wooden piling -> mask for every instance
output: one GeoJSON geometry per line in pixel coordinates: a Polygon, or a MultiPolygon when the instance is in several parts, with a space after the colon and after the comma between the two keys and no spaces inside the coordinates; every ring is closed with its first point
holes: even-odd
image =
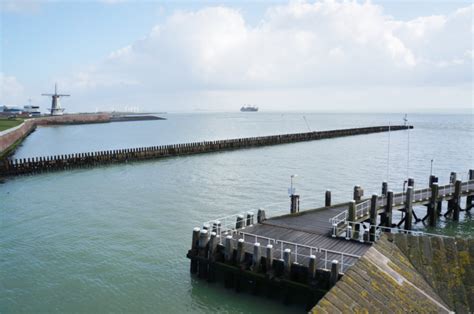
{"type": "Polygon", "coordinates": [[[337,283],[339,275],[340,270],[340,266],[338,261],[337,260],[333,260],[331,263],[331,268],[330,277],[329,284],[330,282],[330,287],[332,287],[337,283]]]}
{"type": "Polygon", "coordinates": [[[364,192],[360,185],[356,185],[355,187],[354,185],[353,196],[353,200],[357,201],[355,202],[360,202],[362,197],[363,197],[364,192]]]}
{"type": "Polygon", "coordinates": [[[242,215],[238,215],[236,218],[236,229],[240,229],[244,227],[244,216],[242,215]]]}
{"type": "Polygon", "coordinates": [[[253,251],[252,262],[254,271],[258,271],[259,270],[261,257],[260,250],[260,243],[256,242],[255,244],[254,242],[253,251]]]}
{"type": "Polygon", "coordinates": [[[460,211],[460,203],[461,191],[461,187],[462,181],[460,180],[456,180],[455,183],[455,189],[452,202],[453,210],[453,220],[455,221],[459,221],[460,211]]]}
{"type": "Polygon", "coordinates": [[[310,279],[314,279],[316,274],[317,264],[316,256],[315,255],[311,255],[309,256],[308,267],[308,271],[309,277],[310,279]]]}
{"type": "MultiPolygon", "coordinates": [[[[199,236],[200,232],[200,228],[197,227],[193,229],[192,237],[192,241],[191,250],[194,251],[194,254],[197,254],[198,244],[199,236]]],[[[198,263],[197,259],[191,259],[191,261],[190,270],[191,274],[196,274],[198,270],[198,263]]]]}
{"type": "Polygon", "coordinates": [[[239,239],[237,243],[237,250],[236,263],[239,264],[243,262],[244,260],[245,254],[244,241],[243,239],[239,239]]]}
{"type": "Polygon", "coordinates": [[[299,195],[295,195],[293,194],[289,197],[291,198],[290,211],[291,214],[298,213],[299,211],[299,195]]]}
{"type": "Polygon", "coordinates": [[[325,207],[330,207],[331,205],[331,192],[330,190],[326,190],[325,195],[325,207]]]}
{"type": "Polygon", "coordinates": [[[413,187],[408,185],[406,193],[405,206],[405,225],[404,229],[407,230],[411,230],[412,228],[412,222],[413,216],[412,209],[413,191],[413,187]]]}
{"type": "Polygon", "coordinates": [[[230,235],[228,235],[225,240],[225,260],[226,262],[230,262],[232,260],[233,256],[233,237],[230,235]]]}
{"type": "Polygon", "coordinates": [[[384,214],[384,221],[383,225],[386,227],[391,228],[392,226],[392,222],[393,202],[393,191],[387,191],[387,201],[384,214]]]}
{"type": "Polygon", "coordinates": [[[291,254],[291,250],[289,249],[285,249],[283,253],[284,269],[286,274],[289,274],[292,261],[291,254]]]}
{"type": "MultiPolygon", "coordinates": [[[[472,208],[473,204],[474,196],[468,195],[466,198],[466,211],[468,211],[472,208]]],[[[470,180],[474,180],[474,169],[470,169],[469,172],[468,179],[470,180]]],[[[473,187],[470,188],[473,189],[473,187]]]]}
{"type": "Polygon", "coordinates": [[[257,213],[257,222],[260,223],[264,222],[266,220],[266,216],[265,211],[264,209],[259,209],[257,213]]]}
{"type": "Polygon", "coordinates": [[[266,268],[267,272],[272,268],[273,260],[273,246],[272,244],[268,244],[266,247],[266,268]]]}
{"type": "Polygon", "coordinates": [[[388,184],[385,180],[383,183],[382,181],[382,186],[381,195],[382,195],[386,196],[388,191],[388,184]]]}
{"type": "Polygon", "coordinates": [[[375,242],[376,238],[376,234],[377,216],[377,200],[378,196],[377,194],[373,194],[371,198],[370,211],[370,222],[369,237],[369,241],[371,242],[375,242]]]}
{"type": "Polygon", "coordinates": [[[431,197],[430,202],[428,206],[428,222],[429,226],[433,227],[436,226],[438,216],[437,211],[438,213],[437,205],[438,207],[438,197],[439,187],[437,182],[433,182],[431,185],[431,197]]]}

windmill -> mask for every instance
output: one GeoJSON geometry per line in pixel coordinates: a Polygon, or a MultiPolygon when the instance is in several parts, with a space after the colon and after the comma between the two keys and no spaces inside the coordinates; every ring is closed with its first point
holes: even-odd
{"type": "Polygon", "coordinates": [[[52,98],[52,102],[50,110],[51,110],[51,115],[54,116],[63,115],[64,109],[65,108],[61,108],[60,101],[60,97],[68,97],[71,95],[63,94],[58,94],[57,91],[57,82],[55,85],[55,90],[54,94],[42,94],[42,96],[51,96],[52,98]]]}

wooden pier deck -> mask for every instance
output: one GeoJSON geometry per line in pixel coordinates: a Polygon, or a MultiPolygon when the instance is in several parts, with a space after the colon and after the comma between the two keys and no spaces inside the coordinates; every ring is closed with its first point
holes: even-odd
{"type": "Polygon", "coordinates": [[[202,228],[194,228],[192,247],[186,256],[191,259],[191,272],[211,281],[216,279],[216,272],[225,277],[226,286],[233,286],[239,291],[242,284],[253,286],[252,291],[258,290],[260,286],[275,287],[287,294],[291,291],[297,291],[308,296],[308,306],[313,306],[322,296],[322,291],[327,291],[369,251],[373,243],[383,236],[384,232],[410,234],[416,236],[437,236],[418,231],[411,231],[414,216],[414,223],[428,219],[431,225],[442,213],[441,201],[448,202],[448,210],[444,215],[458,221],[460,211],[468,211],[474,206],[474,170],[469,170],[469,181],[463,182],[456,180],[456,174],[451,172],[451,183],[439,187],[436,176],[430,176],[430,187],[414,190],[414,179],[409,179],[406,191],[402,193],[394,193],[388,190],[386,183],[382,184],[383,195],[364,199],[362,190],[357,185],[354,189],[354,200],[346,203],[331,205],[330,191],[326,192],[325,207],[299,211],[299,196],[291,195],[290,214],[266,218],[266,214],[271,214],[268,208],[260,208],[256,216],[250,211],[205,222],[202,228]],[[427,206],[427,213],[426,217],[416,217],[412,206],[427,206]],[[398,224],[392,221],[392,210],[400,210],[403,214],[403,219],[398,224]],[[466,198],[466,204],[462,209],[461,197],[466,198]],[[400,228],[402,222],[406,223],[400,228]]]}

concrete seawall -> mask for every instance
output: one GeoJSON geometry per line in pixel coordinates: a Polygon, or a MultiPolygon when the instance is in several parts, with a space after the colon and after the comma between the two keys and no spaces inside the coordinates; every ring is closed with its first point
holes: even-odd
{"type": "Polygon", "coordinates": [[[0,157],[3,157],[9,154],[20,142],[36,128],[36,124],[31,120],[27,120],[19,125],[15,127],[6,130],[0,133],[0,157]]]}
{"type": "Polygon", "coordinates": [[[11,160],[4,160],[0,166],[0,175],[6,176],[40,172],[43,171],[68,169],[77,167],[94,166],[104,164],[119,163],[142,160],[188,155],[249,148],[283,144],[333,138],[383,132],[401,130],[414,127],[410,126],[373,126],[375,127],[355,128],[325,131],[277,135],[214,141],[209,141],[161,146],[156,146],[93,152],[51,156],[27,158],[11,160]]]}

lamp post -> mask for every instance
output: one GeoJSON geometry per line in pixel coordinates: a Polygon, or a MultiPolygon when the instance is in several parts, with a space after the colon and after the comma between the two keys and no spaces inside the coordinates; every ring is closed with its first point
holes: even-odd
{"type": "Polygon", "coordinates": [[[433,172],[433,163],[434,159],[431,159],[430,172],[430,176],[432,176],[433,172]]]}
{"type": "Polygon", "coordinates": [[[293,179],[297,177],[297,174],[294,174],[290,176],[290,186],[289,193],[290,197],[292,195],[294,195],[295,191],[294,187],[293,186],[293,179]]]}

